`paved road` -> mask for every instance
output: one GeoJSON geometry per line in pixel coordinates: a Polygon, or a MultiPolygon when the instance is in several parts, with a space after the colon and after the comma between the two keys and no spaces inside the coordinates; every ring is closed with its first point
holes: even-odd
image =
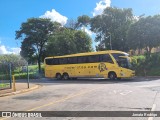
{"type": "MultiPolygon", "coordinates": [[[[131,80],[117,80],[111,81],[113,80],[95,79],[86,79],[68,80],[64,80],[44,79],[31,81],[32,83],[36,83],[44,86],[34,91],[22,94],[0,98],[0,111],[58,111],[148,111],[153,110],[160,111],[160,78],[136,78],[131,80]]],[[[110,118],[105,118],[101,117],[97,119],[111,120],[151,120],[152,118],[145,117],[141,118],[137,117],[127,118],[118,118],[114,117],[110,118]]],[[[86,120],[91,119],[98,120],[95,118],[88,117],[83,118],[73,117],[67,117],[65,118],[53,118],[61,120],[61,119],[68,120],[80,119],[86,120]]],[[[54,119],[52,118],[42,118],[45,119],[54,119]]],[[[154,118],[154,120],[158,120],[159,118],[154,118]]]]}

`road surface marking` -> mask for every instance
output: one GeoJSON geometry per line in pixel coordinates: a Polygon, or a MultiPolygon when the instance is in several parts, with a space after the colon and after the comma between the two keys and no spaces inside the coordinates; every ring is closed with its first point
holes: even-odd
{"type": "MultiPolygon", "coordinates": [[[[77,94],[73,94],[72,96],[72,94],[67,96],[55,101],[51,102],[47,104],[42,105],[28,110],[26,111],[34,111],[34,110],[48,106],[58,103],[63,102],[69,99],[83,95],[98,89],[103,87],[104,86],[100,86],[100,87],[88,90],[79,92],[77,94]]],[[[5,120],[10,118],[3,118],[1,119],[0,117],[0,120],[5,120]]]]}
{"type": "Polygon", "coordinates": [[[26,111],[32,111],[36,110],[40,108],[46,107],[57,103],[63,102],[69,99],[83,95],[98,89],[103,87],[104,86],[100,86],[100,87],[88,90],[80,92],[79,92],[76,94],[67,96],[55,101],[51,102],[47,104],[42,105],[28,110],[26,111]]]}
{"type": "Polygon", "coordinates": [[[129,90],[114,90],[108,93],[110,94],[114,94],[127,95],[133,91],[129,90]]]}
{"type": "MultiPolygon", "coordinates": [[[[156,110],[156,104],[153,104],[151,111],[151,112],[156,110]]],[[[153,120],[155,118],[153,117],[149,117],[148,120],[153,120]]]]}
{"type": "Polygon", "coordinates": [[[123,95],[126,95],[132,92],[133,91],[127,90],[124,91],[119,94],[123,95]]]}
{"type": "Polygon", "coordinates": [[[139,85],[141,86],[136,86],[139,87],[160,87],[160,85],[139,85]]]}
{"type": "Polygon", "coordinates": [[[155,111],[156,107],[156,104],[153,104],[151,111],[155,111]]]}

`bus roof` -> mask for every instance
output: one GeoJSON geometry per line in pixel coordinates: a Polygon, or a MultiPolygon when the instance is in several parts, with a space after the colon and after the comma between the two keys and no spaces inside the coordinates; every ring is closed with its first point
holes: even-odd
{"type": "Polygon", "coordinates": [[[112,50],[106,50],[108,51],[103,51],[91,52],[79,53],[67,55],[59,56],[55,56],[47,57],[44,59],[49,58],[56,58],[69,57],[80,56],[93,55],[99,54],[112,53],[119,53],[128,55],[128,53],[120,51],[112,50]]]}

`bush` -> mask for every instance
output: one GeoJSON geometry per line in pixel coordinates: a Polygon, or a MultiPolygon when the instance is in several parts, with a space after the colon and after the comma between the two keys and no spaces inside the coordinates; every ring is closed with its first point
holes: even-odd
{"type": "MultiPolygon", "coordinates": [[[[44,76],[43,73],[44,75],[44,65],[42,65],[42,74],[39,74],[38,71],[38,65],[32,65],[28,66],[29,71],[29,75],[30,79],[36,79],[40,78],[44,76]]],[[[14,70],[13,74],[14,74],[16,79],[27,79],[27,71],[23,71],[22,68],[23,67],[25,67],[23,66],[21,67],[20,67],[15,70],[14,70]]]]}
{"type": "Polygon", "coordinates": [[[10,80],[10,75],[8,74],[1,74],[0,76],[0,80],[10,80]]]}
{"type": "Polygon", "coordinates": [[[131,58],[132,70],[133,68],[136,72],[138,70],[141,65],[145,60],[145,56],[141,55],[139,56],[134,56],[131,58]]]}
{"type": "Polygon", "coordinates": [[[160,74],[159,70],[160,71],[159,65],[160,67],[160,53],[153,53],[155,54],[150,54],[152,55],[148,58],[142,59],[142,57],[138,60],[137,61],[136,68],[135,66],[136,70],[135,68],[136,72],[136,75],[147,76],[159,76],[160,74]]]}
{"type": "MultiPolygon", "coordinates": [[[[24,74],[16,74],[14,75],[16,80],[19,79],[27,79],[28,78],[27,73],[22,73],[24,74]]],[[[36,73],[29,73],[29,78],[32,79],[37,79],[41,77],[36,73]]]]}

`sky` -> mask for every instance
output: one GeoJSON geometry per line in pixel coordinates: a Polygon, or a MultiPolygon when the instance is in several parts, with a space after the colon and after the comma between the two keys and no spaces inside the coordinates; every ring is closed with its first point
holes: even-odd
{"type": "MultiPolygon", "coordinates": [[[[20,50],[21,42],[21,40],[16,40],[15,37],[15,31],[19,30],[22,23],[27,21],[28,18],[49,18],[53,21],[55,21],[59,22],[63,25],[65,25],[69,19],[77,19],[77,17],[83,15],[87,15],[91,17],[101,14],[106,7],[130,8],[132,8],[135,16],[139,16],[143,14],[147,15],[145,16],[159,14],[160,12],[160,0],[0,0],[0,54],[19,54],[20,50]]],[[[93,38],[93,33],[87,29],[86,28],[86,32],[93,38]]]]}

